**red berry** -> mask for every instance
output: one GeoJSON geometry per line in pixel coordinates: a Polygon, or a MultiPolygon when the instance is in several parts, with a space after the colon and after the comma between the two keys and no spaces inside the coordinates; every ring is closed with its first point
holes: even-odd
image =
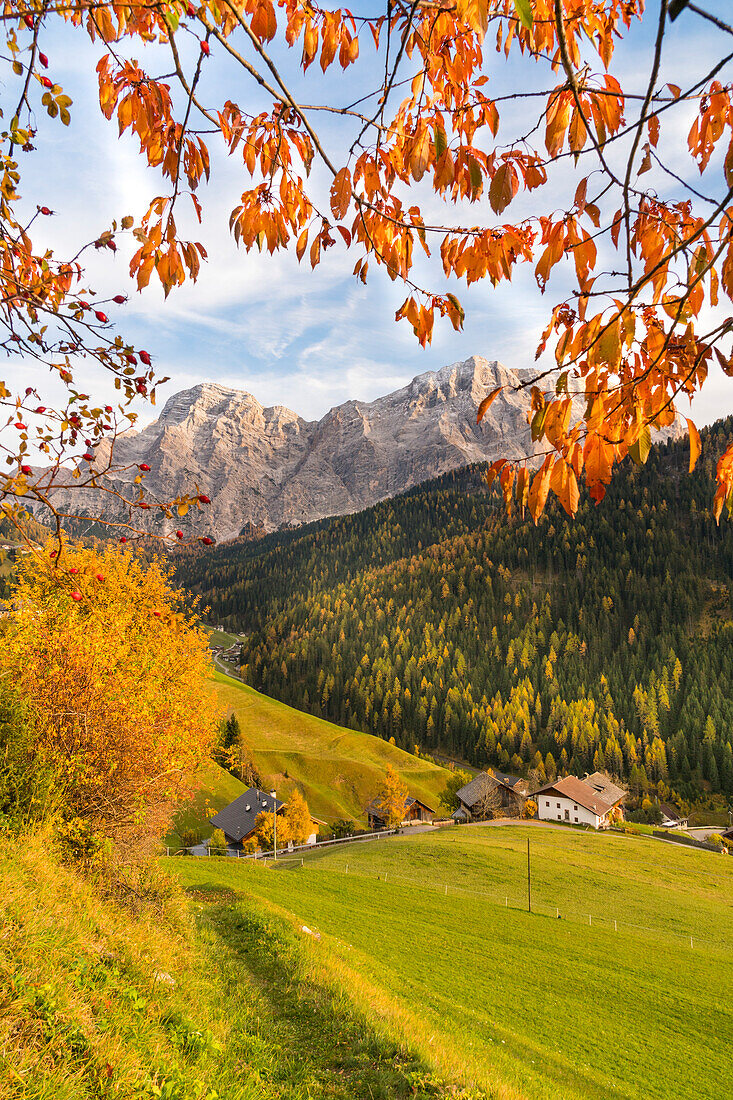
{"type": "Polygon", "coordinates": [[[76,590],[71,593],[71,597],[74,601],[79,602],[82,598],[82,594],[77,590],[76,590]]]}
{"type": "Polygon", "coordinates": [[[53,85],[52,81],[47,77],[44,76],[40,78],[41,85],[48,89],[52,89],[53,85]]]}
{"type": "Polygon", "coordinates": [[[185,536],[183,536],[183,533],[180,529],[175,532],[177,539],[181,539],[185,536]]]}
{"type": "Polygon", "coordinates": [[[33,393],[33,388],[31,387],[27,387],[25,391],[26,395],[29,395],[33,393]]]}
{"type": "Polygon", "coordinates": [[[94,460],[94,454],[88,451],[84,453],[83,458],[85,461],[90,462],[94,460]]]}
{"type": "Polygon", "coordinates": [[[32,466],[23,464],[21,467],[21,472],[25,475],[30,475],[32,472],[32,466]]]}
{"type": "Polygon", "coordinates": [[[204,55],[209,56],[210,52],[210,48],[208,42],[204,41],[200,42],[201,51],[204,55]]]}
{"type": "Polygon", "coordinates": [[[37,414],[41,414],[45,413],[46,409],[46,407],[42,406],[40,406],[35,410],[37,414]]]}
{"type": "Polygon", "coordinates": [[[128,541],[127,538],[128,537],[122,536],[119,540],[120,543],[125,543],[128,541]]]}
{"type": "Polygon", "coordinates": [[[27,425],[19,421],[15,424],[15,427],[19,430],[25,430],[27,429],[27,425]]]}
{"type": "Polygon", "coordinates": [[[139,503],[139,507],[144,510],[149,510],[150,506],[147,502],[143,501],[139,503]]]}
{"type": "Polygon", "coordinates": [[[119,295],[114,296],[113,301],[117,304],[123,304],[128,300],[125,296],[121,294],[117,294],[119,295]]]}
{"type": "Polygon", "coordinates": [[[50,552],[50,557],[53,558],[57,555],[57,550],[56,552],[55,550],[50,552]]]}
{"type": "Polygon", "coordinates": [[[207,504],[211,502],[209,497],[203,493],[198,496],[198,501],[203,504],[207,504]]]}
{"type": "Polygon", "coordinates": [[[112,413],[113,411],[113,407],[108,405],[109,406],[105,406],[105,412],[108,413],[112,413]]]}
{"type": "Polygon", "coordinates": [[[68,572],[72,575],[76,575],[79,573],[79,569],[75,567],[71,567],[68,572]]]}
{"type": "Polygon", "coordinates": [[[189,17],[195,17],[196,12],[194,6],[190,2],[187,8],[187,13],[189,17]]]}
{"type": "Polygon", "coordinates": [[[139,352],[139,357],[142,362],[147,366],[151,366],[151,360],[148,352],[144,350],[139,352]]]}
{"type": "Polygon", "coordinates": [[[23,17],[24,22],[27,27],[32,30],[34,27],[34,22],[32,16],[27,12],[23,17]]]}
{"type": "Polygon", "coordinates": [[[44,206],[40,208],[40,213],[44,215],[45,216],[49,216],[53,213],[52,212],[47,206],[44,206]]]}
{"type": "Polygon", "coordinates": [[[39,61],[44,68],[47,68],[49,63],[48,58],[45,53],[39,52],[38,57],[39,61]]]}
{"type": "Polygon", "coordinates": [[[155,617],[156,617],[160,618],[162,614],[161,611],[156,609],[153,613],[155,617]]]}
{"type": "Polygon", "coordinates": [[[209,537],[203,537],[201,541],[206,545],[212,545],[214,540],[209,537]]]}
{"type": "Polygon", "coordinates": [[[98,582],[103,582],[105,579],[104,575],[100,573],[96,573],[95,576],[98,582]]]}
{"type": "Polygon", "coordinates": [[[141,463],[138,468],[142,471],[147,472],[149,472],[151,468],[150,467],[147,463],[141,463]]]}
{"type": "Polygon", "coordinates": [[[108,322],[108,318],[106,314],[99,310],[95,311],[95,316],[99,322],[104,324],[108,322]]]}

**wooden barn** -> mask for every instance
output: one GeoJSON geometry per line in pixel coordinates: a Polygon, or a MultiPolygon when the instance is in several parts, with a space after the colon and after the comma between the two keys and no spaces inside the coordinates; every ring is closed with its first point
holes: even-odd
{"type": "MultiPolygon", "coordinates": [[[[414,797],[408,796],[405,800],[405,806],[403,820],[403,824],[425,821],[432,821],[435,815],[435,810],[414,797]]],[[[380,806],[376,800],[372,800],[366,807],[369,828],[380,829],[386,827],[386,822],[381,813],[380,806]]]]}
{"type": "Polygon", "coordinates": [[[455,820],[467,822],[485,820],[497,817],[521,817],[528,794],[528,785],[526,779],[510,776],[497,771],[487,771],[476,776],[467,784],[456,792],[459,805],[452,815],[455,820]]]}

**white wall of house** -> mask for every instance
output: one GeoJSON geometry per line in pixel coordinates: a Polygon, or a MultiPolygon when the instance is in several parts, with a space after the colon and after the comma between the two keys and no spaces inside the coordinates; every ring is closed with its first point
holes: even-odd
{"type": "Polygon", "coordinates": [[[543,820],[554,821],[565,821],[574,824],[587,824],[596,829],[600,827],[602,819],[596,814],[563,795],[552,792],[537,794],[536,798],[538,805],[538,817],[543,820]]]}

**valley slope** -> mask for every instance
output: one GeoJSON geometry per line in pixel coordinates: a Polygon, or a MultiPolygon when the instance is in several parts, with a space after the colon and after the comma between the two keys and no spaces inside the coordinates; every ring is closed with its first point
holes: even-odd
{"type": "Polygon", "coordinates": [[[250,684],[304,711],[411,746],[415,743],[511,771],[535,769],[540,779],[559,768],[576,774],[604,766],[630,783],[633,793],[690,799],[733,794],[733,629],[730,622],[733,573],[733,530],[726,520],[718,528],[710,515],[715,461],[733,437],[733,422],[728,419],[703,433],[703,456],[689,477],[687,443],[671,441],[653,448],[645,467],[624,464],[600,507],[584,497],[574,522],[553,506],[538,524],[506,515],[496,491],[487,492],[482,467],[462,469],[353,516],[335,518],[295,532],[183,554],[176,559],[179,579],[211,605],[214,619],[249,633],[241,655],[250,684]]]}

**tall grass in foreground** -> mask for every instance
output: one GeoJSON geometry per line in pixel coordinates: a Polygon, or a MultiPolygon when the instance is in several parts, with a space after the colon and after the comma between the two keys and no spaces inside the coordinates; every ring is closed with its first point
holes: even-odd
{"type": "Polygon", "coordinates": [[[356,1007],[348,988],[339,985],[323,968],[312,943],[264,902],[240,905],[225,891],[213,890],[190,905],[175,884],[160,880],[144,902],[123,906],[97,892],[89,882],[54,860],[44,838],[0,839],[0,1095],[3,1100],[225,1100],[408,1100],[437,1100],[448,1096],[479,1100],[486,1094],[467,1092],[437,1078],[427,1063],[392,1030],[374,1026],[369,1014],[356,1007]]]}

